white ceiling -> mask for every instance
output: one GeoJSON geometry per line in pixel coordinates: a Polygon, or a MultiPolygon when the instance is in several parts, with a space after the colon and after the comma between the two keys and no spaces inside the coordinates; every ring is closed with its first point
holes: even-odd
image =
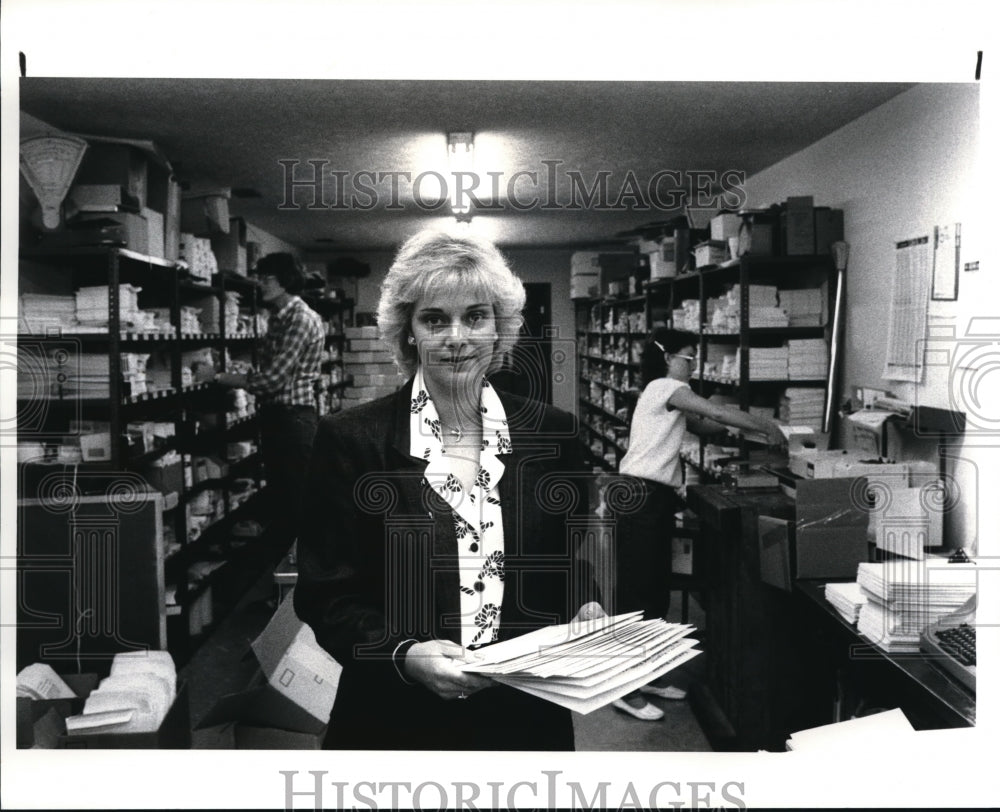
{"type": "MultiPolygon", "coordinates": [[[[505,247],[569,247],[606,242],[635,227],[668,219],[678,213],[670,192],[678,187],[673,175],[660,174],[659,199],[644,210],[622,205],[571,207],[569,172],[576,171],[588,189],[606,172],[609,204],[630,190],[645,198],[658,172],[682,173],[680,187],[690,184],[694,172],[753,174],[798,151],[912,86],[904,83],[847,83],[412,81],[96,79],[32,78],[21,80],[21,109],[54,127],[73,132],[154,140],[184,181],[258,190],[260,198],[232,198],[230,211],[318,257],[328,252],[391,249],[420,227],[454,221],[445,208],[426,212],[413,200],[413,179],[425,171],[446,172],[445,141],[447,132],[470,131],[476,136],[477,171],[498,173],[502,211],[476,211],[473,225],[505,247]],[[282,211],[287,170],[279,161],[298,161],[296,178],[313,173],[309,161],[375,188],[375,194],[358,194],[354,203],[338,210],[334,177],[325,176],[322,204],[311,210],[311,193],[297,191],[296,205],[282,211]],[[390,175],[368,179],[363,173],[410,173],[410,182],[400,175],[398,200],[392,200],[390,175]],[[547,167],[554,167],[556,197],[548,196],[547,167]],[[514,180],[514,200],[506,197],[507,184],[514,180]],[[517,172],[538,173],[536,182],[517,172]]],[[[438,198],[439,183],[429,174],[419,187],[426,205],[438,198]]],[[[718,186],[702,179],[710,207],[719,208],[718,186]]],[[[749,201],[754,206],[778,201],[749,201]]]]}

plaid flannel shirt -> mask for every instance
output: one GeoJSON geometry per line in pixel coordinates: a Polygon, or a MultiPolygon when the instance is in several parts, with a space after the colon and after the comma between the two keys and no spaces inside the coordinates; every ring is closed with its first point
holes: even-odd
{"type": "Polygon", "coordinates": [[[316,406],[314,385],[320,376],[320,365],[325,333],[320,317],[299,296],[293,296],[287,304],[270,318],[261,353],[261,368],[248,376],[248,389],[262,398],[265,404],[316,406]]]}

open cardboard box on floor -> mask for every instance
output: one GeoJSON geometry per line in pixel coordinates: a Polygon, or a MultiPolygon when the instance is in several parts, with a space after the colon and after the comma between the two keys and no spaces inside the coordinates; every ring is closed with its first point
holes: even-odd
{"type": "Polygon", "coordinates": [[[156,731],[139,733],[118,733],[103,731],[67,734],[65,721],[67,717],[82,713],[87,697],[99,686],[100,676],[94,673],[60,675],[63,680],[76,694],[75,698],[43,700],[33,700],[22,697],[17,698],[17,746],[28,748],[35,746],[62,749],[186,749],[191,747],[191,730],[188,692],[186,683],[179,683],[173,703],[156,731]]]}
{"type": "Polygon", "coordinates": [[[237,749],[318,749],[322,742],[339,681],[341,666],[317,644],[311,629],[295,616],[291,590],[278,608],[268,625],[251,646],[261,668],[244,690],[222,697],[197,727],[202,728],[228,723],[236,723],[234,734],[237,749]]]}

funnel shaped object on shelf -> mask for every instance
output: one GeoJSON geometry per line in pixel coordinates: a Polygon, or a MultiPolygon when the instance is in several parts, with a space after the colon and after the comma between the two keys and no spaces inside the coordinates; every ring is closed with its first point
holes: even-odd
{"type": "Polygon", "coordinates": [[[60,207],[71,185],[87,146],[85,140],[71,136],[62,135],[33,137],[20,141],[20,169],[41,204],[43,225],[50,230],[60,226],[60,207]]]}

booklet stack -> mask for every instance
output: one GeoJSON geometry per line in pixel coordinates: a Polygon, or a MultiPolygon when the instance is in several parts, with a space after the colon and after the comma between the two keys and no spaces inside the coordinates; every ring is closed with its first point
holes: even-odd
{"type": "Polygon", "coordinates": [[[610,703],[677,667],[701,652],[694,648],[698,641],[686,637],[695,627],[685,624],[669,623],[661,619],[642,620],[642,611],[543,628],[504,642],[493,644],[477,651],[477,660],[464,665],[462,670],[490,677],[496,681],[584,714],[610,703]]]}

